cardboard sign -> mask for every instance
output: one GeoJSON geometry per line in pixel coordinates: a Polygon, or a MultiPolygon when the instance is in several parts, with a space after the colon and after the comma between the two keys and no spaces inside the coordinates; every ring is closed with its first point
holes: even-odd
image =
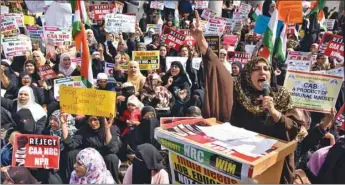
{"type": "Polygon", "coordinates": [[[179,61],[183,66],[186,71],[186,63],[188,59],[188,57],[166,57],[166,70],[167,70],[166,72],[170,69],[171,65],[171,63],[175,61],[179,61]]]}
{"type": "Polygon", "coordinates": [[[38,69],[38,73],[42,80],[47,80],[52,79],[57,77],[57,75],[53,69],[52,69],[50,65],[42,65],[44,66],[40,66],[38,69]]]}
{"type": "Polygon", "coordinates": [[[309,60],[290,60],[286,63],[288,64],[287,69],[288,70],[296,71],[309,72],[311,68],[311,61],[309,60]]]}
{"type": "Polygon", "coordinates": [[[205,36],[206,41],[207,41],[209,46],[215,54],[219,57],[220,47],[220,37],[218,36],[205,36]]]}
{"type": "Polygon", "coordinates": [[[149,29],[152,28],[154,29],[156,34],[161,35],[162,31],[162,24],[147,24],[147,28],[146,32],[148,32],[149,29]]]}
{"type": "Polygon", "coordinates": [[[116,115],[115,109],[116,99],[116,92],[100,90],[87,88],[77,88],[73,87],[61,86],[59,91],[60,95],[60,103],[61,111],[72,114],[77,114],[88,115],[99,116],[110,117],[110,115],[116,115]]]}
{"type": "Polygon", "coordinates": [[[80,76],[76,76],[72,77],[64,78],[54,79],[54,98],[58,101],[60,101],[60,97],[59,92],[60,86],[78,87],[82,87],[85,88],[85,86],[80,76]]]}
{"type": "Polygon", "coordinates": [[[315,73],[310,72],[288,71],[285,78],[284,87],[287,89],[291,96],[295,106],[297,108],[315,112],[329,113],[331,109],[335,106],[342,83],[342,77],[315,73]]]}
{"type": "Polygon", "coordinates": [[[12,162],[12,166],[23,166],[29,168],[38,168],[59,169],[60,151],[60,138],[57,136],[40,135],[24,134],[15,134],[13,147],[12,162]]]}
{"type": "Polygon", "coordinates": [[[16,56],[20,56],[24,55],[26,51],[32,51],[32,45],[31,40],[29,37],[22,35],[20,35],[15,37],[3,38],[2,41],[2,45],[4,53],[6,57],[7,58],[16,56]]]}
{"type": "Polygon", "coordinates": [[[338,35],[327,33],[326,32],[323,36],[321,42],[320,40],[320,44],[319,51],[320,53],[333,58],[336,58],[342,61],[344,60],[344,48],[343,37],[338,35]],[[320,46],[325,46],[327,43],[327,46],[324,51],[320,48],[323,48],[320,46]]]}
{"type": "Polygon", "coordinates": [[[159,69],[159,57],[160,59],[159,51],[133,51],[132,54],[132,58],[133,60],[138,62],[140,70],[152,70],[159,69]]]}
{"type": "Polygon", "coordinates": [[[113,6],[111,4],[95,4],[91,5],[88,5],[88,10],[90,13],[90,18],[94,20],[103,20],[106,14],[107,14],[111,13],[113,6]]]}
{"type": "Polygon", "coordinates": [[[15,13],[6,13],[1,15],[2,17],[3,15],[5,19],[9,18],[10,19],[14,18],[17,23],[19,27],[25,27],[24,20],[24,16],[23,14],[15,13]]]}
{"type": "Polygon", "coordinates": [[[195,9],[207,9],[209,6],[209,1],[201,0],[197,0],[199,1],[195,1],[195,9]]]}
{"type": "Polygon", "coordinates": [[[120,33],[124,32],[135,33],[136,16],[120,14],[106,14],[104,20],[105,18],[105,30],[106,32],[115,33],[120,33]]]}
{"type": "Polygon", "coordinates": [[[216,11],[215,11],[211,9],[204,9],[201,15],[201,18],[205,19],[207,21],[213,18],[217,15],[216,11]]]}
{"type": "Polygon", "coordinates": [[[238,36],[236,35],[224,35],[223,40],[224,38],[223,44],[226,45],[235,46],[238,40],[238,36]]]}
{"type": "Polygon", "coordinates": [[[150,8],[154,9],[163,10],[164,10],[164,2],[162,1],[157,1],[159,0],[155,1],[151,1],[150,6],[150,8]]]}
{"type": "Polygon", "coordinates": [[[29,36],[31,40],[41,40],[41,38],[43,35],[43,29],[41,27],[31,26],[27,26],[27,28],[28,36],[29,36]]]}
{"type": "Polygon", "coordinates": [[[124,5],[124,3],[117,1],[115,1],[116,6],[115,11],[115,12],[112,13],[118,14],[122,14],[124,5]]]}
{"type": "Polygon", "coordinates": [[[113,75],[113,70],[115,65],[116,64],[112,63],[105,62],[105,64],[104,73],[108,75],[108,77],[112,77],[113,75]]]}
{"type": "Polygon", "coordinates": [[[217,19],[210,19],[207,24],[205,34],[208,35],[216,35],[220,36],[223,35],[223,34],[225,30],[226,22],[225,20],[217,19]]]}
{"type": "Polygon", "coordinates": [[[20,34],[20,31],[17,23],[15,18],[11,17],[13,18],[9,18],[1,19],[1,34],[5,37],[11,37],[16,36],[20,34]]]}
{"type": "Polygon", "coordinates": [[[47,39],[49,44],[51,44],[55,46],[61,46],[63,45],[68,46],[72,44],[72,32],[71,28],[67,29],[65,28],[61,28],[53,26],[44,26],[43,34],[45,39],[47,39]]]}
{"type": "Polygon", "coordinates": [[[327,30],[333,30],[334,26],[336,20],[334,19],[326,19],[326,24],[327,30]]]}
{"type": "Polygon", "coordinates": [[[237,62],[241,62],[243,66],[246,64],[251,57],[251,53],[244,52],[230,51],[229,51],[227,55],[228,55],[228,60],[230,63],[237,62]]]}
{"type": "Polygon", "coordinates": [[[184,41],[186,38],[186,36],[176,31],[172,30],[167,35],[165,41],[165,45],[166,43],[169,48],[173,48],[174,50],[179,51],[181,46],[182,46],[184,41]]]}

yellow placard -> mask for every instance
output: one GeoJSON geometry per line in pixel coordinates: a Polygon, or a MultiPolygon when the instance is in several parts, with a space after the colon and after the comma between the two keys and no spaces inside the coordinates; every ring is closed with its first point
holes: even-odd
{"type": "Polygon", "coordinates": [[[31,16],[24,15],[24,24],[27,25],[31,26],[35,25],[35,18],[31,16]]]}
{"type": "Polygon", "coordinates": [[[78,114],[98,116],[110,117],[110,114],[115,115],[116,92],[115,92],[85,88],[77,88],[65,86],[60,86],[59,90],[61,111],[72,114],[78,114]]]}
{"type": "Polygon", "coordinates": [[[133,60],[138,62],[139,64],[140,70],[152,70],[159,69],[159,51],[134,51],[133,50],[132,55],[133,60]]]}
{"type": "Polygon", "coordinates": [[[286,75],[284,86],[287,89],[291,96],[295,107],[310,111],[327,113],[334,107],[342,84],[342,77],[315,73],[311,72],[288,71],[286,75]]]}
{"type": "Polygon", "coordinates": [[[186,158],[171,151],[169,151],[169,158],[172,177],[172,183],[175,184],[242,184],[241,182],[227,176],[219,172],[213,170],[209,168],[205,168],[202,166],[186,158]]]}

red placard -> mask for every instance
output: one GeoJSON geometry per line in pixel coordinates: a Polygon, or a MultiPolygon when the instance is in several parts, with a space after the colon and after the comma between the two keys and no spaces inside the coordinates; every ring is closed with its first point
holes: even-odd
{"type": "Polygon", "coordinates": [[[12,166],[23,166],[29,168],[40,168],[59,169],[60,149],[60,138],[57,136],[38,135],[26,134],[16,134],[14,138],[13,152],[12,157],[12,166]]]}
{"type": "Polygon", "coordinates": [[[42,65],[44,66],[40,66],[38,69],[38,73],[42,81],[43,80],[47,80],[52,79],[57,77],[57,75],[53,69],[52,69],[50,65],[42,65]]]}
{"type": "Polygon", "coordinates": [[[180,33],[184,34],[186,37],[185,42],[184,40],[183,45],[196,46],[196,40],[192,37],[189,29],[178,29],[177,31],[180,33]]]}
{"type": "Polygon", "coordinates": [[[113,6],[114,5],[106,4],[93,4],[95,5],[90,5],[89,4],[88,9],[90,13],[91,18],[95,20],[103,20],[106,14],[107,14],[111,13],[113,6]]]}
{"type": "Polygon", "coordinates": [[[228,60],[231,64],[232,63],[237,61],[240,62],[244,65],[246,64],[249,59],[250,59],[251,55],[250,53],[243,52],[229,51],[228,54],[228,60]]]}
{"type": "Polygon", "coordinates": [[[165,41],[165,45],[166,43],[168,47],[172,48],[177,51],[179,51],[180,48],[183,44],[186,38],[186,36],[185,35],[173,30],[171,30],[167,35],[165,41]]]}
{"type": "Polygon", "coordinates": [[[325,33],[322,38],[320,42],[319,51],[320,53],[330,57],[335,58],[342,60],[343,60],[344,56],[344,50],[343,37],[338,35],[327,33],[325,33]]]}
{"type": "Polygon", "coordinates": [[[228,45],[235,46],[238,39],[238,36],[236,35],[224,35],[224,39],[223,43],[224,45],[228,45]]]}

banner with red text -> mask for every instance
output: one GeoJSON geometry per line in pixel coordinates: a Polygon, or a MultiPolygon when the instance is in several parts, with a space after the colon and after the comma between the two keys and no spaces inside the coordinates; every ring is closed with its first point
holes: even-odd
{"type": "Polygon", "coordinates": [[[241,62],[243,66],[244,65],[245,65],[249,59],[250,59],[251,55],[250,53],[242,52],[233,51],[229,51],[228,54],[228,60],[230,63],[237,62],[241,62]]]}
{"type": "Polygon", "coordinates": [[[184,41],[185,41],[186,37],[186,36],[176,31],[172,30],[167,34],[165,41],[165,45],[166,43],[169,48],[173,48],[174,50],[179,51],[181,46],[182,46],[184,41]]]}
{"type": "Polygon", "coordinates": [[[72,30],[70,29],[61,28],[53,26],[44,26],[43,34],[45,39],[47,39],[49,44],[51,44],[55,46],[67,45],[71,45],[72,43],[72,30]]]}
{"type": "Polygon", "coordinates": [[[103,20],[106,14],[107,14],[111,13],[113,6],[114,5],[108,4],[94,4],[92,5],[88,5],[88,10],[90,13],[90,18],[94,20],[103,20]]]}
{"type": "Polygon", "coordinates": [[[41,79],[43,80],[47,80],[52,79],[57,77],[57,75],[53,69],[52,69],[50,65],[43,65],[44,66],[40,66],[38,69],[38,73],[41,79]]]}

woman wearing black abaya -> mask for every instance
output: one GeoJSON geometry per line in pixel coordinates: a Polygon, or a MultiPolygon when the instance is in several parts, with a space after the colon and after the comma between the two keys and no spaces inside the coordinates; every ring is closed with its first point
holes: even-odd
{"type": "Polygon", "coordinates": [[[184,114],[183,112],[185,108],[186,103],[190,100],[191,92],[191,84],[190,80],[181,63],[177,61],[171,62],[171,66],[169,70],[162,78],[163,84],[173,95],[175,99],[175,104],[173,108],[172,109],[172,115],[170,116],[183,116],[184,114]]]}
{"type": "Polygon", "coordinates": [[[123,184],[169,184],[169,177],[167,172],[166,172],[162,163],[163,159],[162,157],[156,148],[150,144],[143,144],[137,147],[135,154],[135,158],[132,165],[127,169],[123,182],[123,184]]]}
{"type": "Polygon", "coordinates": [[[100,152],[103,157],[106,164],[107,168],[111,173],[114,179],[117,181],[118,173],[118,168],[119,160],[116,154],[119,149],[121,144],[118,135],[119,135],[117,127],[114,125],[112,125],[114,119],[107,120],[106,118],[93,116],[88,116],[85,121],[87,123],[77,131],[72,138],[68,133],[67,123],[61,120],[62,134],[62,141],[66,149],[72,150],[68,152],[67,160],[67,166],[65,170],[65,174],[67,178],[63,181],[67,181],[70,177],[74,165],[76,161],[76,156],[80,150],[90,147],[95,149],[100,152]]]}

